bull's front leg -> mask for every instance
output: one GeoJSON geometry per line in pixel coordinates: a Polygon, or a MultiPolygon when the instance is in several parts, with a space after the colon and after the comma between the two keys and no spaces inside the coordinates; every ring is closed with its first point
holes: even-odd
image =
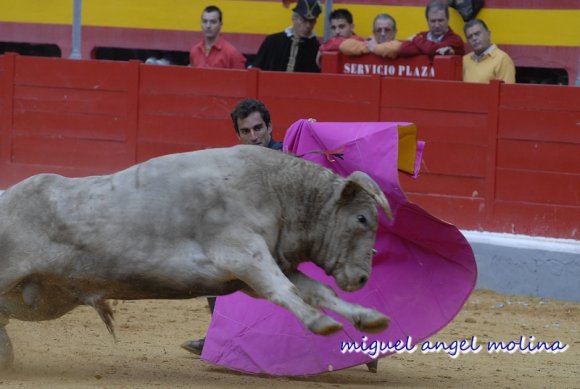
{"type": "Polygon", "coordinates": [[[217,249],[211,251],[211,257],[220,268],[226,269],[247,285],[250,290],[243,291],[254,297],[261,297],[287,309],[300,319],[309,330],[319,335],[329,335],[338,331],[343,327],[340,323],[309,305],[300,297],[298,290],[283,273],[271,255],[266,244],[261,237],[254,236],[246,241],[244,246],[240,242],[234,243],[230,236],[229,245],[223,245],[217,249]]]}
{"type": "Polygon", "coordinates": [[[389,318],[378,311],[355,304],[349,303],[339,298],[334,290],[328,286],[312,279],[297,270],[289,276],[290,281],[297,287],[302,298],[309,304],[313,306],[328,309],[346,318],[359,330],[370,333],[384,331],[388,326],[389,322],[389,318]]]}

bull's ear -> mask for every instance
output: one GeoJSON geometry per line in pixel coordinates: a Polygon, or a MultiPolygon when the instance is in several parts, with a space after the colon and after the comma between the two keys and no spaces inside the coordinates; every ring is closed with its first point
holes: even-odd
{"type": "Polygon", "coordinates": [[[365,173],[358,171],[354,171],[351,175],[347,177],[347,183],[343,189],[343,193],[342,194],[343,198],[349,198],[346,196],[353,196],[356,191],[363,190],[369,194],[377,203],[382,208],[389,219],[392,220],[392,212],[388,200],[376,182],[369,176],[365,173]]]}

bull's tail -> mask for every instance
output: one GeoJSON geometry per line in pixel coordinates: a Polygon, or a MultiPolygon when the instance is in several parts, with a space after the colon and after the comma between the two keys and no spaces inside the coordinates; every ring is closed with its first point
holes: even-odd
{"type": "Polygon", "coordinates": [[[105,324],[109,333],[113,336],[114,341],[117,342],[117,339],[115,334],[113,325],[114,317],[113,312],[108,302],[103,299],[92,299],[86,303],[89,305],[93,306],[98,313],[100,317],[105,324]]]}

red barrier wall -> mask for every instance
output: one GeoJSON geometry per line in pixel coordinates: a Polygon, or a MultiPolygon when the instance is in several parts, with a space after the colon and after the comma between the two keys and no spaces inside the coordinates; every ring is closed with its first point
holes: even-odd
{"type": "Polygon", "coordinates": [[[402,185],[411,199],[435,215],[463,228],[579,239],[580,211],[580,88],[564,86],[508,85],[495,82],[488,85],[446,81],[324,74],[301,74],[230,70],[215,70],[145,65],[135,62],[79,61],[6,55],[0,57],[0,189],[36,173],[51,172],[74,176],[112,172],[160,154],[237,144],[228,114],[241,97],[257,97],[265,102],[272,114],[275,138],[281,140],[287,127],[297,119],[312,117],[320,121],[409,121],[417,124],[420,139],[427,140],[421,175],[417,181],[401,175],[402,185]]]}

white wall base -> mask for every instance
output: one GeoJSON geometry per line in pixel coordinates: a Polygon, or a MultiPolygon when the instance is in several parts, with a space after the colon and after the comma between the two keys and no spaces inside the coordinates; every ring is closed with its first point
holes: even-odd
{"type": "Polygon", "coordinates": [[[509,234],[468,231],[462,231],[474,250],[478,267],[478,276],[477,287],[489,289],[503,293],[528,295],[574,301],[580,301],[580,241],[564,239],[558,239],[509,234]]]}

